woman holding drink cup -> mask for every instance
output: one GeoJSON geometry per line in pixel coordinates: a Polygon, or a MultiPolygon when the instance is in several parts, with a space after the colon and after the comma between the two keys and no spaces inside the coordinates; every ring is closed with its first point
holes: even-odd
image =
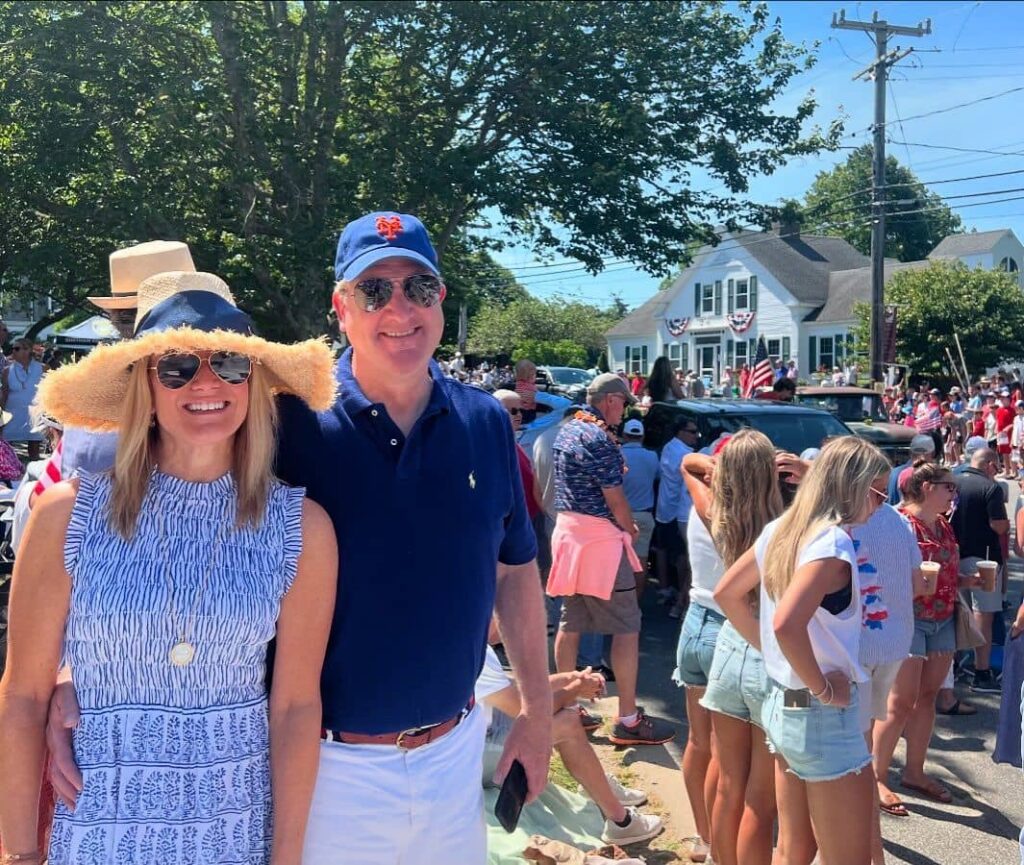
{"type": "Polygon", "coordinates": [[[948,789],[924,773],[924,763],[935,720],[935,699],[950,667],[955,649],[955,603],[959,587],[976,588],[982,584],[979,575],[960,576],[957,539],[944,514],[949,511],[957,488],[948,469],[924,460],[917,460],[902,484],[903,500],[901,510],[914,528],[924,561],[915,576],[914,632],[909,656],[900,668],[889,696],[887,719],[875,725],[873,750],[880,797],[885,801],[895,801],[886,783],[894,749],[901,735],[906,734],[907,746],[906,764],[901,780],[902,787],[939,802],[948,803],[953,799],[948,789]]]}

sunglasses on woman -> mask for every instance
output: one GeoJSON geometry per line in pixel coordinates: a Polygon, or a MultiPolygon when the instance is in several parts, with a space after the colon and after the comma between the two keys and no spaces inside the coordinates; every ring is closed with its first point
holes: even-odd
{"type": "MultiPolygon", "coordinates": [[[[372,277],[358,282],[354,287],[353,296],[363,311],[373,313],[380,311],[391,301],[395,287],[393,280],[381,277],[372,277]]],[[[401,284],[403,293],[410,302],[424,308],[430,308],[439,302],[443,284],[437,276],[426,274],[408,276],[401,284]]]]}
{"type": "Polygon", "coordinates": [[[166,388],[174,390],[182,388],[194,379],[205,360],[209,365],[213,373],[222,381],[231,385],[239,385],[244,383],[251,377],[253,361],[248,355],[232,352],[220,351],[211,353],[207,359],[193,353],[169,353],[160,357],[150,369],[155,371],[158,382],[166,388]]]}

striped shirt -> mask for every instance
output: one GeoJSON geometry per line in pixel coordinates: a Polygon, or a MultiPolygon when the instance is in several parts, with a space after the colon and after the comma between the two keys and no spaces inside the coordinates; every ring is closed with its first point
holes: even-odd
{"type": "Polygon", "coordinates": [[[862,607],[862,625],[859,658],[862,665],[870,666],[900,660],[906,657],[909,651],[914,625],[912,571],[920,565],[922,558],[916,538],[908,520],[891,506],[883,505],[862,525],[853,526],[850,531],[857,557],[862,607]]]}
{"type": "Polygon", "coordinates": [[[535,379],[524,380],[517,378],[515,382],[515,392],[520,398],[521,408],[528,411],[536,409],[536,395],[537,391],[535,379]]]}

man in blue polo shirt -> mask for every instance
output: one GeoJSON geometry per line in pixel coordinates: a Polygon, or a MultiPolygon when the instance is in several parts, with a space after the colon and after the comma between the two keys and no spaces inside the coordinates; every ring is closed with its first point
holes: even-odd
{"type": "Polygon", "coordinates": [[[486,854],[480,775],[484,738],[482,713],[471,705],[475,682],[482,669],[490,617],[494,610],[524,700],[495,777],[500,783],[515,757],[525,765],[531,800],[545,787],[551,744],[551,699],[548,685],[544,609],[536,562],[536,541],[527,515],[511,426],[504,410],[490,395],[443,376],[431,357],[441,340],[443,293],[435,252],[420,221],[402,213],[376,213],[349,223],[339,240],[333,306],[352,347],[338,362],[339,397],[333,409],[316,417],[294,400],[282,400],[278,476],[305,489],[332,517],[339,541],[339,593],[321,681],[325,732],[303,859],[304,864],[485,862],[486,854]]]}

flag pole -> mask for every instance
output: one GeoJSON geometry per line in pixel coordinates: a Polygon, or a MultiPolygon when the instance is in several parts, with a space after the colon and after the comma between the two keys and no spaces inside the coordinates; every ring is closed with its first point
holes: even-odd
{"type": "Polygon", "coordinates": [[[958,335],[956,331],[954,331],[954,336],[963,368],[965,378],[968,384],[970,383],[970,378],[968,369],[964,357],[962,349],[958,335]]]}

